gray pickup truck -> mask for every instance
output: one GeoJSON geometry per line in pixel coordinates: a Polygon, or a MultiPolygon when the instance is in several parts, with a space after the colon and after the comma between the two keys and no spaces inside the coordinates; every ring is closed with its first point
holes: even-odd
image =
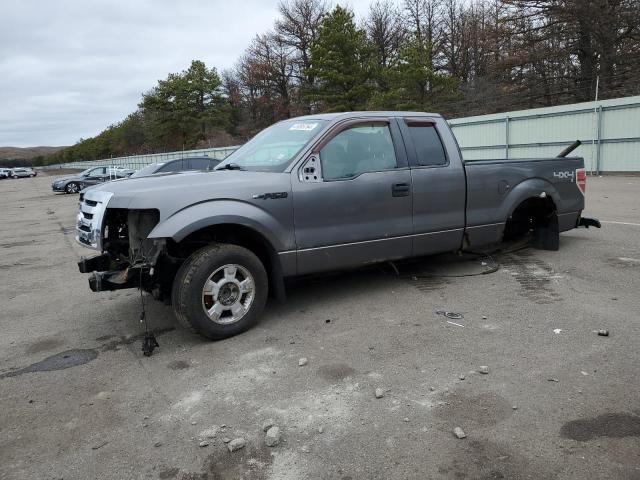
{"type": "Polygon", "coordinates": [[[598,225],[596,220],[581,218],[586,184],[583,158],[564,158],[464,161],[448,123],[440,115],[415,112],[355,112],[313,115],[286,120],[267,128],[233,153],[212,172],[183,172],[117,181],[87,189],[81,196],[76,233],[77,242],[102,253],[79,263],[80,272],[90,273],[89,284],[93,292],[138,287],[171,304],[179,321],[209,339],[223,339],[246,330],[258,321],[269,294],[282,300],[285,295],[284,278],[463,249],[475,249],[530,234],[537,248],[558,249],[559,233],[580,226],[598,225]]]}

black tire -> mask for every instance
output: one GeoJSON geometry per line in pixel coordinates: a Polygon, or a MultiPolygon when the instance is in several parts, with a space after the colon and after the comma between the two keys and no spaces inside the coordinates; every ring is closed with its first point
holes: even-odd
{"type": "Polygon", "coordinates": [[[268,278],[264,266],[255,254],[240,246],[229,244],[212,244],[201,249],[192,254],[182,265],[178,271],[174,280],[172,290],[172,306],[176,317],[182,325],[209,339],[218,340],[234,336],[247,330],[257,323],[266,303],[268,292],[268,278]],[[204,308],[203,289],[210,276],[224,265],[238,265],[247,270],[253,278],[253,299],[243,316],[234,322],[225,324],[217,323],[208,316],[204,308]]]}
{"type": "Polygon", "coordinates": [[[65,191],[68,195],[69,194],[79,193],[80,189],[80,185],[76,182],[69,182],[65,187],[65,191]]]}

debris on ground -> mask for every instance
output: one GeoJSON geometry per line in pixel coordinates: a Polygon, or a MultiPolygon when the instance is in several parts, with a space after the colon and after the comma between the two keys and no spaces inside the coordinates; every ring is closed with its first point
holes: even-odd
{"type": "Polygon", "coordinates": [[[299,366],[303,366],[307,365],[308,361],[309,360],[305,357],[303,357],[299,359],[298,364],[299,366]]]}
{"type": "Polygon", "coordinates": [[[158,447],[162,446],[162,442],[156,442],[155,444],[154,442],[154,447],[158,448],[158,447]]]}
{"type": "Polygon", "coordinates": [[[466,433],[459,427],[455,427],[453,431],[454,435],[459,439],[463,439],[467,437],[466,433]]]}
{"type": "Polygon", "coordinates": [[[276,446],[280,443],[281,435],[279,427],[275,426],[271,426],[266,433],[265,438],[265,443],[268,447],[272,447],[276,446]]]}
{"type": "Polygon", "coordinates": [[[560,334],[562,331],[562,329],[558,328],[557,328],[552,331],[556,334],[560,334]]]}
{"type": "Polygon", "coordinates": [[[459,327],[463,327],[464,329],[464,325],[459,324],[451,321],[447,321],[445,322],[459,327]]]}
{"type": "Polygon", "coordinates": [[[517,410],[519,408],[515,405],[513,406],[512,407],[513,410],[517,410]]]}
{"type": "Polygon", "coordinates": [[[97,450],[97,449],[101,448],[109,443],[110,442],[106,441],[104,442],[99,444],[91,447],[93,450],[97,450]]]}
{"type": "Polygon", "coordinates": [[[482,318],[483,320],[487,320],[487,316],[484,316],[483,314],[482,318]]]}
{"type": "Polygon", "coordinates": [[[384,397],[384,390],[381,388],[376,388],[374,394],[375,392],[375,398],[379,399],[384,397]]]}
{"type": "Polygon", "coordinates": [[[235,439],[231,441],[227,444],[228,450],[231,452],[244,448],[246,444],[246,440],[245,439],[240,437],[235,439]]]}
{"type": "Polygon", "coordinates": [[[609,331],[605,329],[601,329],[597,331],[597,334],[600,336],[609,336],[609,331]]]}
{"type": "Polygon", "coordinates": [[[206,447],[210,445],[210,442],[205,440],[203,442],[202,440],[199,444],[200,447],[206,447]]]}
{"type": "Polygon", "coordinates": [[[559,379],[555,378],[548,378],[547,380],[550,382],[557,382],[555,383],[559,382],[559,379]]]}
{"type": "Polygon", "coordinates": [[[409,422],[411,420],[407,417],[406,417],[402,420],[405,422],[409,422]]]}
{"type": "Polygon", "coordinates": [[[231,442],[231,439],[227,437],[225,437],[222,439],[223,443],[227,443],[231,442]]]}
{"type": "Polygon", "coordinates": [[[485,365],[483,365],[478,367],[478,372],[482,374],[488,374],[489,372],[489,367],[485,365]]]}
{"type": "Polygon", "coordinates": [[[301,447],[301,452],[304,453],[310,453],[310,448],[307,446],[305,445],[301,447]]]}
{"type": "Polygon", "coordinates": [[[215,437],[217,433],[217,427],[213,427],[205,430],[199,433],[199,437],[204,438],[202,439],[206,438],[210,439],[215,438],[215,437]]]}
{"type": "Polygon", "coordinates": [[[466,376],[465,378],[465,375],[461,374],[460,376],[459,374],[459,379],[461,380],[465,380],[466,376]]]}
{"type": "Polygon", "coordinates": [[[191,424],[192,425],[197,425],[197,422],[196,421],[192,421],[191,424]]]}
{"type": "Polygon", "coordinates": [[[318,433],[321,434],[324,432],[324,428],[323,426],[319,426],[318,429],[318,433]]]}
{"type": "Polygon", "coordinates": [[[275,422],[271,417],[263,422],[262,429],[265,432],[275,425],[275,422]]]}
{"type": "Polygon", "coordinates": [[[435,312],[437,315],[441,315],[449,319],[454,320],[459,320],[464,319],[464,315],[460,313],[446,311],[442,310],[439,310],[435,312]]]}

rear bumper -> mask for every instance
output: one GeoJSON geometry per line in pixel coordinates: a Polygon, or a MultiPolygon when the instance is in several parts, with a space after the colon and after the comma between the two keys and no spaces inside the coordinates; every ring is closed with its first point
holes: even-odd
{"type": "Polygon", "coordinates": [[[578,223],[577,227],[581,227],[588,228],[591,226],[597,228],[601,228],[601,224],[599,220],[585,217],[581,217],[578,222],[578,223]]]}

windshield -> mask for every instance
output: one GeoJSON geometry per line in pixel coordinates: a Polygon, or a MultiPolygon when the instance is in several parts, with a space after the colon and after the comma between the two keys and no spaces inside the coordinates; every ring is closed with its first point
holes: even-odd
{"type": "Polygon", "coordinates": [[[319,133],[328,122],[324,120],[308,119],[310,120],[291,120],[278,123],[262,131],[227,157],[224,161],[217,166],[215,170],[225,169],[225,165],[235,164],[243,170],[259,171],[282,172],[289,163],[306,144],[319,133]]]}
{"type": "Polygon", "coordinates": [[[130,178],[140,177],[150,175],[156,172],[164,163],[154,163],[156,164],[151,164],[146,166],[132,174],[130,178]]]}

